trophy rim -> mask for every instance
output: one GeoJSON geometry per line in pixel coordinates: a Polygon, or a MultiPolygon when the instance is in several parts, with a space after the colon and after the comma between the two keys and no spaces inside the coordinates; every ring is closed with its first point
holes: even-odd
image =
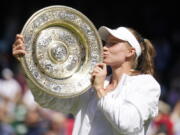
{"type": "MultiPolygon", "coordinates": [[[[31,21],[41,13],[46,11],[47,10],[52,10],[60,8],[61,9],[66,9],[75,12],[77,14],[89,24],[92,29],[94,33],[98,43],[100,50],[100,58],[99,63],[102,62],[102,58],[103,59],[101,55],[102,51],[102,42],[97,30],[93,23],[82,13],[79,11],[73,8],[67,6],[61,5],[55,5],[51,6],[45,7],[35,12],[27,21],[23,27],[23,28],[21,32],[22,36],[23,34],[31,21]]],[[[70,98],[78,96],[84,93],[90,88],[91,88],[91,84],[87,85],[87,87],[82,90],[81,91],[77,93],[73,93],[69,95],[61,95],[51,91],[47,89],[47,88],[36,81],[28,69],[27,64],[25,61],[25,57],[24,56],[20,58],[20,62],[26,75],[28,80],[32,83],[31,85],[34,86],[40,90],[41,90],[46,93],[57,97],[64,98],[70,98]]],[[[28,86],[30,87],[30,85],[28,86]]]]}

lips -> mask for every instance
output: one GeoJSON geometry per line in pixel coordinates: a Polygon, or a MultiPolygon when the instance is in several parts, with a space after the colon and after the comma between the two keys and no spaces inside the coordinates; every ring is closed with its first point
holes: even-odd
{"type": "Polygon", "coordinates": [[[108,57],[108,54],[103,54],[103,57],[104,59],[108,57]]]}
{"type": "Polygon", "coordinates": [[[103,56],[107,56],[109,54],[107,53],[103,53],[103,56]]]}

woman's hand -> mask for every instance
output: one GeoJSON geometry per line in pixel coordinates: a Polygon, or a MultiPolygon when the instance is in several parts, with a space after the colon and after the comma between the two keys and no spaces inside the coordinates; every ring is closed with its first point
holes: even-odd
{"type": "Polygon", "coordinates": [[[14,56],[18,59],[20,57],[21,57],[26,54],[24,43],[24,40],[23,35],[17,34],[16,37],[16,39],[14,43],[13,42],[13,47],[12,52],[13,56],[14,56]]]}
{"type": "Polygon", "coordinates": [[[106,64],[102,63],[98,64],[97,64],[94,69],[92,73],[92,84],[97,93],[97,96],[100,98],[106,95],[107,94],[107,90],[106,92],[104,88],[104,83],[107,73],[107,71],[106,64]]]}

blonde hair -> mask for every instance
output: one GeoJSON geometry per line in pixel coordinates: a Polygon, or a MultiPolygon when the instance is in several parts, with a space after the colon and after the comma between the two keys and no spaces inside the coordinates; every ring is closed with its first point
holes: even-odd
{"type": "Polygon", "coordinates": [[[154,75],[154,58],[156,53],[154,48],[150,40],[146,39],[143,39],[141,35],[138,32],[131,28],[127,28],[131,31],[138,41],[141,47],[142,51],[142,52],[138,59],[134,58],[134,69],[140,72],[141,73],[146,74],[150,74],[154,75]]]}

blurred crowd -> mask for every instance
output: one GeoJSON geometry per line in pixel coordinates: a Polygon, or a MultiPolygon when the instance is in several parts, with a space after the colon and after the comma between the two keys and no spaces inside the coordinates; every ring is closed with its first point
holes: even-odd
{"type": "Polygon", "coordinates": [[[157,116],[155,117],[151,123],[147,133],[147,135],[180,135],[180,100],[175,104],[174,108],[171,108],[169,105],[162,101],[159,102],[159,112],[157,116]]]}
{"type": "Polygon", "coordinates": [[[18,82],[18,80],[13,77],[13,71],[8,68],[6,68],[2,70],[2,79],[0,79],[0,135],[71,135],[74,122],[74,117],[70,114],[66,115],[59,112],[55,112],[55,111],[42,108],[35,102],[31,93],[31,92],[26,85],[25,80],[23,82],[21,77],[20,76],[22,83],[18,82]]]}

